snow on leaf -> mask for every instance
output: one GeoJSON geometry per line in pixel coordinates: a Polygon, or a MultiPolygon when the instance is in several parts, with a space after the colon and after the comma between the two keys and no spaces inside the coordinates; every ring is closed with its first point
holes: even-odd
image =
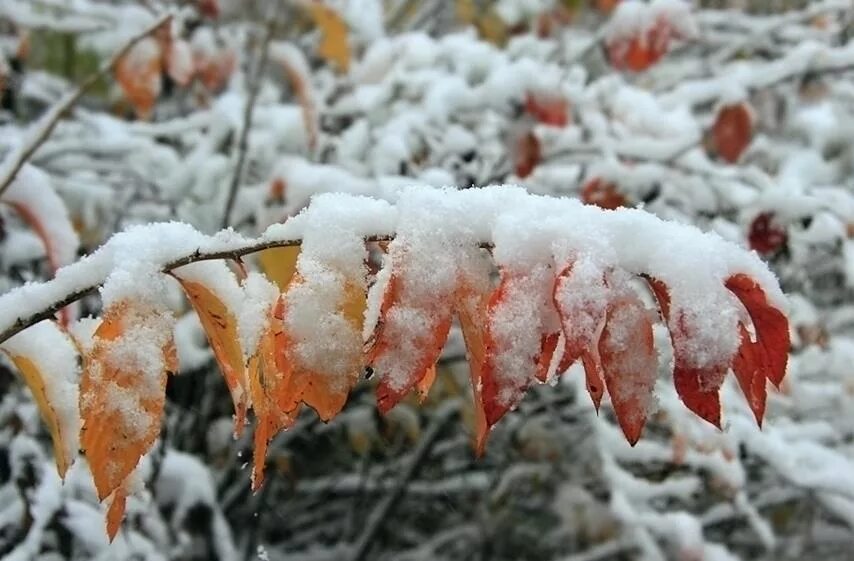
{"type": "Polygon", "coordinates": [[[0,348],[12,361],[32,394],[41,416],[50,433],[53,443],[55,460],[60,477],[63,477],[76,456],[79,448],[79,433],[80,417],[78,405],[78,379],[80,375],[76,348],[68,336],[53,322],[44,321],[6,341],[0,348]]]}
{"type": "Polygon", "coordinates": [[[187,41],[180,39],[173,39],[169,41],[165,56],[165,61],[166,71],[169,77],[173,79],[177,84],[183,87],[187,86],[191,82],[195,70],[194,65],[192,49],[190,45],[187,41]]]}
{"type": "Polygon", "coordinates": [[[238,315],[242,301],[240,288],[235,277],[221,261],[216,263],[198,263],[173,271],[173,275],[180,283],[199,318],[232,398],[235,410],[235,435],[241,434],[245,423],[246,412],[249,405],[248,383],[244,351],[241,346],[238,322],[238,315]]]}
{"type": "Polygon", "coordinates": [[[689,363],[690,358],[686,346],[687,335],[684,321],[679,317],[674,318],[671,314],[670,293],[667,285],[656,279],[649,279],[649,283],[658,303],[660,310],[669,330],[674,351],[674,369],[673,373],[674,385],[680,398],[689,409],[718,428],[721,428],[721,408],[719,392],[729,364],[714,364],[701,368],[693,366],[689,363]]]}
{"type": "Polygon", "coordinates": [[[321,39],[318,49],[318,54],[328,62],[335,64],[340,71],[348,72],[350,60],[349,32],[348,27],[340,13],[333,8],[321,2],[313,1],[306,6],[315,24],[320,31],[321,39]]]}
{"type": "Polygon", "coordinates": [[[641,2],[623,2],[618,5],[607,25],[605,43],[605,50],[610,63],[615,69],[642,72],[655,64],[667,53],[672,39],[693,35],[695,31],[688,4],[679,0],[654,0],[648,4],[641,2]]]}
{"type": "Polygon", "coordinates": [[[719,109],[712,130],[712,137],[714,146],[718,154],[726,161],[730,163],[736,163],[749,145],[751,140],[753,130],[753,118],[749,109],[745,103],[727,105],[719,109]]]}
{"type": "Polygon", "coordinates": [[[630,293],[631,288],[625,287],[609,306],[607,316],[598,345],[598,349],[605,381],[620,427],[630,444],[634,445],[640,437],[651,403],[653,390],[657,376],[657,356],[653,342],[652,324],[638,295],[630,293]]]}
{"type": "MultiPolygon", "coordinates": [[[[172,335],[174,320],[169,311],[148,308],[136,302],[122,301],[112,305],[104,314],[90,341],[80,341],[84,351],[84,369],[80,384],[80,410],[82,422],[80,442],[93,476],[99,499],[103,500],[117,490],[134,470],[142,456],[149,451],[159,433],[165,398],[166,375],[178,369],[172,335]]],[[[112,513],[111,524],[115,524],[114,517],[119,515],[112,513]]]]}
{"type": "Polygon", "coordinates": [[[55,271],[61,267],[70,264],[75,260],[79,246],[79,239],[70,219],[66,206],[51,185],[49,176],[41,170],[26,163],[18,173],[15,179],[0,197],[1,201],[11,206],[42,240],[51,268],[55,271]]]}
{"type": "Polygon", "coordinates": [[[311,78],[310,66],[303,52],[294,45],[287,42],[279,42],[272,45],[270,56],[283,67],[292,89],[301,107],[308,145],[310,152],[316,148],[319,126],[317,104],[317,94],[314,90],[311,78]]]}
{"type": "Polygon", "coordinates": [[[553,300],[559,316],[565,341],[563,362],[565,368],[580,357],[585,371],[586,387],[597,410],[600,406],[605,387],[597,343],[605,323],[610,295],[610,291],[605,281],[605,271],[597,264],[589,259],[582,258],[564,267],[558,274],[554,285],[553,300]]]}

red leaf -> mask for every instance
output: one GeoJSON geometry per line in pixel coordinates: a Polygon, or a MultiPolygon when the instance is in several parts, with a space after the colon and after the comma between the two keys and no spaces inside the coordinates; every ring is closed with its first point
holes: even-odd
{"type": "Polygon", "coordinates": [[[525,99],[525,111],[540,123],[553,126],[562,127],[566,126],[569,122],[568,113],[568,102],[561,97],[552,95],[540,94],[536,94],[528,92],[525,99]]]}
{"type": "Polygon", "coordinates": [[[598,346],[604,377],[618,421],[629,443],[634,445],[640,437],[650,405],[657,374],[657,357],[654,345],[652,324],[640,299],[636,295],[628,293],[610,305],[605,323],[598,346]]]}
{"type": "Polygon", "coordinates": [[[758,423],[761,427],[766,405],[766,376],[763,367],[763,353],[761,348],[751,341],[749,333],[743,324],[738,324],[741,336],[741,342],[732,367],[741,388],[758,423]]]}
{"type": "Polygon", "coordinates": [[[607,182],[597,177],[594,177],[585,183],[581,191],[581,199],[584,203],[599,206],[600,208],[613,210],[627,205],[627,200],[625,196],[620,193],[614,183],[607,182]]]}
{"type": "Polygon", "coordinates": [[[714,145],[719,155],[726,161],[730,163],[736,163],[750,143],[752,135],[752,118],[750,112],[744,103],[724,106],[718,113],[712,131],[714,145]]]}
{"type": "Polygon", "coordinates": [[[473,286],[466,285],[458,289],[455,299],[455,310],[458,317],[466,348],[473,396],[474,422],[474,441],[476,456],[482,456],[490,427],[487,423],[482,392],[482,373],[486,357],[486,352],[485,330],[489,297],[489,292],[484,290],[478,290],[473,286]]]}
{"type": "Polygon", "coordinates": [[[766,255],[774,253],[786,245],[787,241],[787,230],[774,221],[774,213],[770,212],[763,212],[756,216],[751,223],[748,235],[748,239],[749,247],[761,254],[766,255]]]}
{"type": "Polygon", "coordinates": [[[660,20],[644,33],[640,33],[632,37],[617,39],[606,44],[607,57],[611,65],[618,70],[629,70],[635,72],[644,71],[659,61],[667,52],[672,31],[670,26],[665,20],[660,20]]]}
{"type": "Polygon", "coordinates": [[[674,385],[678,395],[688,409],[717,427],[721,429],[721,409],[719,391],[728,365],[715,365],[705,368],[690,367],[689,358],[684,346],[686,336],[680,322],[671,317],[669,289],[663,282],[652,278],[647,278],[658,303],[664,319],[670,332],[674,353],[674,385]]]}
{"type": "Polygon", "coordinates": [[[540,142],[533,131],[529,131],[517,139],[515,145],[515,173],[520,178],[528,177],[534,170],[536,166],[542,159],[540,142]]]}
{"type": "Polygon", "coordinates": [[[725,285],[742,302],[751,318],[756,335],[755,350],[755,355],[766,378],[779,388],[785,375],[790,341],[788,321],[782,312],[770,304],[764,291],[753,279],[743,274],[737,274],[728,278],[725,285]]]}

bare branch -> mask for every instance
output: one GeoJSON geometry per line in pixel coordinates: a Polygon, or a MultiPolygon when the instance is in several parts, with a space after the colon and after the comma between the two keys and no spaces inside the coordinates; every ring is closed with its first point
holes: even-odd
{"type": "Polygon", "coordinates": [[[0,166],[0,196],[10,186],[23,166],[35,152],[48,138],[59,121],[97,81],[108,74],[125,54],[138,43],[159,28],[171,20],[171,14],[166,14],[142,32],[129,40],[92,74],[87,77],[76,89],[69,93],[47,111],[35,125],[29,137],[24,140],[21,145],[13,149],[0,166]]]}
{"type": "Polygon", "coordinates": [[[264,72],[268,61],[271,42],[277,26],[277,21],[274,17],[269,23],[261,48],[261,53],[250,86],[249,96],[244,110],[242,127],[238,145],[238,157],[232,178],[221,224],[221,228],[226,228],[229,224],[237,194],[243,174],[248,146],[248,139],[252,124],[252,118],[257,101],[264,72]]]}

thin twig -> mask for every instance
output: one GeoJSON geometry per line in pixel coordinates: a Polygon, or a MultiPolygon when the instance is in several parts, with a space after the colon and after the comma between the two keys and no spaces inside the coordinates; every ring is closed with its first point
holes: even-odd
{"type": "Polygon", "coordinates": [[[409,482],[415,476],[423,461],[428,455],[445,424],[449,421],[459,408],[459,400],[453,400],[446,403],[433,419],[430,426],[424,434],[411,460],[393,489],[375,509],[370,516],[365,530],[358,540],[350,557],[349,561],[361,561],[365,559],[368,552],[383,524],[405,492],[409,482]]]}
{"type": "Polygon", "coordinates": [[[252,119],[260,90],[262,80],[269,56],[270,45],[275,32],[277,22],[276,18],[271,18],[261,47],[261,53],[250,86],[249,96],[244,110],[242,127],[238,145],[238,157],[230,186],[221,224],[222,229],[228,227],[239,187],[242,179],[248,147],[249,134],[252,127],[252,119]]]}
{"type": "Polygon", "coordinates": [[[168,14],[161,17],[153,24],[140,33],[129,40],[92,74],[87,77],[76,89],[65,96],[57,103],[51,107],[33,128],[31,135],[18,147],[12,150],[0,167],[0,196],[10,186],[23,166],[35,152],[48,138],[64,114],[72,108],[88,89],[109,73],[124,55],[138,43],[170,20],[172,14],[168,14]]]}

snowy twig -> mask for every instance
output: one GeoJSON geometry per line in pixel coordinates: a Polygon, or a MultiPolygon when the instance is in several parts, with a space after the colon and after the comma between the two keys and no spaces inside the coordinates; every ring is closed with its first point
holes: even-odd
{"type": "Polygon", "coordinates": [[[171,20],[171,13],[163,16],[142,32],[129,40],[92,74],[87,77],[76,89],[65,96],[45,113],[43,117],[35,125],[31,134],[25,139],[21,145],[12,150],[0,167],[0,196],[14,180],[23,166],[35,152],[47,139],[64,114],[77,103],[84,93],[103,77],[108,74],[123,56],[140,41],[171,20]]]}
{"type": "Polygon", "coordinates": [[[389,515],[399,500],[405,493],[407,484],[415,475],[445,425],[459,409],[460,404],[459,400],[450,400],[444,404],[442,408],[433,419],[431,425],[423,435],[411,460],[402,474],[395,487],[376,508],[371,514],[364,532],[360,537],[350,557],[350,561],[360,561],[365,559],[374,539],[380,530],[385,520],[389,515]]]}
{"type": "MultiPolygon", "coordinates": [[[[225,250],[203,252],[198,250],[188,255],[175,259],[164,266],[162,271],[166,273],[185,265],[200,261],[223,259],[239,260],[244,256],[271,248],[298,246],[302,243],[302,239],[294,239],[276,240],[263,239],[253,240],[243,246],[225,250]]],[[[34,313],[24,317],[18,317],[12,325],[0,332],[0,344],[25,329],[42,321],[52,318],[63,308],[97,290],[106,279],[101,279],[98,283],[94,283],[87,286],[78,288],[34,313]]],[[[378,242],[389,241],[394,238],[387,236],[374,236],[366,238],[366,242],[378,242]]],[[[57,282],[53,280],[45,284],[57,282]]]]}
{"type": "Polygon", "coordinates": [[[277,21],[274,17],[268,24],[261,48],[261,53],[250,86],[249,96],[244,110],[242,127],[238,145],[238,157],[232,178],[221,224],[222,228],[228,227],[237,193],[243,174],[248,147],[249,132],[252,126],[252,119],[265,69],[268,61],[271,42],[277,26],[277,21]]]}

